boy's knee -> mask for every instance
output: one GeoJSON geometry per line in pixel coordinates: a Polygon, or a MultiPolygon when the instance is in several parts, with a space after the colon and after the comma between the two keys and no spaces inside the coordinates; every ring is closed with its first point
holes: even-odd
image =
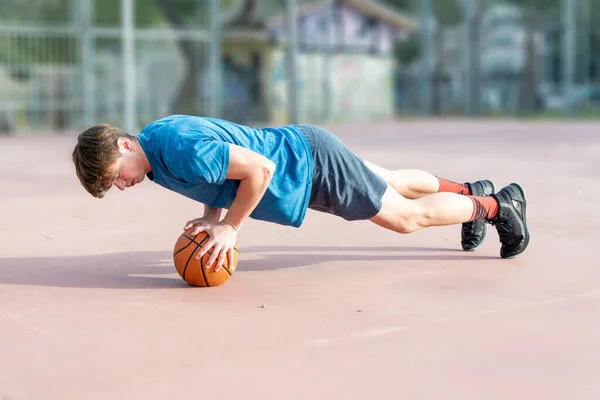
{"type": "Polygon", "coordinates": [[[429,226],[429,222],[434,218],[433,211],[422,207],[416,207],[412,210],[407,210],[406,214],[401,216],[398,219],[396,225],[396,230],[398,233],[407,234],[414,232],[424,227],[429,226]]]}
{"type": "Polygon", "coordinates": [[[398,233],[405,234],[409,234],[415,231],[415,225],[408,221],[407,221],[402,220],[395,224],[395,231],[398,233]]]}
{"type": "Polygon", "coordinates": [[[427,226],[430,226],[435,217],[435,211],[430,207],[426,207],[414,200],[408,200],[397,193],[392,189],[388,189],[382,200],[382,208],[378,214],[372,221],[386,228],[402,234],[409,234],[427,226]]]}

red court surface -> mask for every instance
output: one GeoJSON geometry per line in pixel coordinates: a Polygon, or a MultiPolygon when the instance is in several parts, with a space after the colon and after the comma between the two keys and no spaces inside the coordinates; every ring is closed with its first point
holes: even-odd
{"type": "Polygon", "coordinates": [[[532,238],[528,251],[513,260],[500,259],[498,235],[493,227],[483,248],[470,254],[460,251],[460,226],[431,228],[403,236],[365,222],[352,223],[310,210],[304,225],[299,230],[251,220],[239,233],[240,265],[231,280],[218,288],[191,288],[177,276],[172,261],[172,248],[185,222],[202,214],[202,206],[148,181],[122,193],[115,190],[102,200],[92,198],[79,186],[70,159],[75,135],[0,138],[0,400],[127,399],[600,399],[600,221],[600,123],[550,123],[418,121],[403,123],[328,127],[361,156],[388,168],[418,168],[457,181],[491,178],[498,188],[516,180],[528,190],[528,216],[532,238]]]}

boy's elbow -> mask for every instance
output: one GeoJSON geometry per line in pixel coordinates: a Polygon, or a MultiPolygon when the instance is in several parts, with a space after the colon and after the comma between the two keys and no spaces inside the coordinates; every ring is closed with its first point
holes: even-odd
{"type": "Polygon", "coordinates": [[[259,163],[258,163],[247,169],[245,175],[241,180],[248,179],[258,183],[259,182],[263,183],[264,182],[268,183],[272,178],[275,172],[276,164],[270,160],[266,158],[259,163]]]}
{"type": "Polygon", "coordinates": [[[263,164],[261,167],[260,177],[266,182],[270,182],[275,172],[276,166],[276,164],[272,161],[267,159],[263,164]]]}
{"type": "Polygon", "coordinates": [[[265,171],[265,175],[270,179],[274,174],[276,168],[276,164],[271,160],[266,160],[265,167],[264,166],[265,171]]]}

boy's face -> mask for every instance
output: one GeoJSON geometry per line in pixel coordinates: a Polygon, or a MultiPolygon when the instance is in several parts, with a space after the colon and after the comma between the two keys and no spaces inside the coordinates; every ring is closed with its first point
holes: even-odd
{"type": "Polygon", "coordinates": [[[138,147],[133,144],[130,139],[120,138],[118,141],[118,145],[121,156],[115,163],[116,178],[112,184],[122,191],[126,188],[131,187],[141,182],[145,179],[145,165],[143,157],[140,155],[138,147]]]}

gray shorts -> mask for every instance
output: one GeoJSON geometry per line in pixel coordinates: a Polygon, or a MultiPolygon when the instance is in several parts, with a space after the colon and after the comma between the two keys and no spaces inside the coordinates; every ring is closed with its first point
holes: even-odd
{"type": "Polygon", "coordinates": [[[381,199],[387,188],[387,183],[364,164],[363,160],[356,155],[336,136],[323,128],[311,125],[302,124],[296,126],[305,136],[312,150],[314,165],[314,170],[311,195],[308,208],[336,215],[349,221],[358,220],[366,220],[375,216],[381,208],[381,199]]]}

